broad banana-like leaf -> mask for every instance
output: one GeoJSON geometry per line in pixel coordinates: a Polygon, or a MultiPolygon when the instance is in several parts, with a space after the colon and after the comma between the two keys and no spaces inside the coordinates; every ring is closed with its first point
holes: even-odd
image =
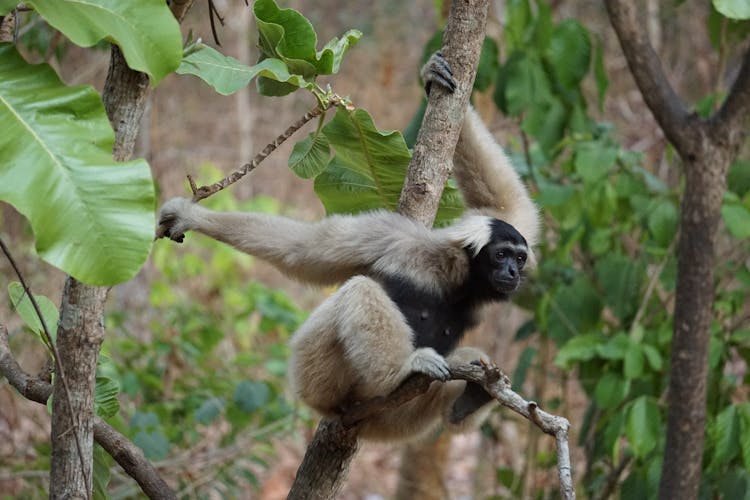
{"type": "Polygon", "coordinates": [[[0,173],[0,200],[10,203],[29,220],[35,234],[37,251],[43,259],[83,282],[96,285],[112,285],[129,279],[140,269],[150,250],[154,227],[154,190],[149,166],[143,159],[119,164],[111,159],[114,136],[99,96],[90,86],[66,87],[48,65],[28,65],[11,44],[0,44],[0,173]]]}
{"type": "Polygon", "coordinates": [[[130,68],[149,74],[154,86],[165,76],[173,71],[179,66],[182,55],[182,41],[179,25],[164,0],[29,0],[24,2],[32,7],[52,26],[61,32],[73,42],[83,47],[90,47],[105,39],[119,46],[130,68]]]}
{"type": "MultiPolygon", "coordinates": [[[[360,108],[352,112],[339,108],[335,117],[323,127],[322,131],[335,151],[335,155],[326,168],[315,180],[315,191],[325,206],[327,213],[352,213],[381,208],[396,210],[411,155],[400,132],[378,130],[369,114],[360,108]]],[[[460,194],[450,182],[445,188],[435,224],[442,224],[460,215],[463,209],[460,194]]]]}

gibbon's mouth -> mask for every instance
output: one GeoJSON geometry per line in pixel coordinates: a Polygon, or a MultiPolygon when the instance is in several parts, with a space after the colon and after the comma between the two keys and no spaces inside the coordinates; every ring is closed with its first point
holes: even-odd
{"type": "Polygon", "coordinates": [[[520,284],[520,279],[498,279],[494,280],[494,286],[498,292],[505,293],[509,293],[513,292],[517,290],[520,284]]]}

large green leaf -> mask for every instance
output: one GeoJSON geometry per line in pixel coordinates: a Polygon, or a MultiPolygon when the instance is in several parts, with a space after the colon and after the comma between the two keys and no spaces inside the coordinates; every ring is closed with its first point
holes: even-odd
{"type": "Polygon", "coordinates": [[[0,44],[0,123],[4,124],[0,138],[0,199],[11,204],[29,219],[35,234],[37,251],[43,259],[86,283],[100,285],[110,285],[127,280],[139,270],[148,255],[153,237],[154,219],[154,189],[149,167],[144,160],[116,164],[112,159],[113,133],[98,94],[90,87],[66,87],[48,65],[28,65],[11,44],[0,44]]]}
{"type": "Polygon", "coordinates": [[[94,403],[96,415],[100,416],[106,419],[111,417],[118,413],[119,409],[119,404],[118,395],[120,391],[120,387],[118,382],[111,378],[97,375],[96,380],[94,403]]]}
{"type": "Polygon", "coordinates": [[[352,112],[339,108],[335,116],[322,130],[336,154],[326,170],[315,179],[315,190],[325,206],[328,213],[348,213],[378,208],[396,209],[406,170],[410,160],[410,155],[401,133],[397,131],[381,131],[376,128],[371,117],[366,111],[359,109],[352,112]]]}
{"type": "Polygon", "coordinates": [[[577,21],[569,19],[562,22],[554,28],[550,42],[545,54],[545,59],[550,63],[557,82],[569,89],[574,89],[580,82],[588,71],[591,55],[591,43],[588,30],[577,21]]]}
{"type": "Polygon", "coordinates": [[[750,19],[750,3],[746,0],[713,0],[713,4],[717,11],[718,11],[725,16],[731,19],[739,20],[744,19],[750,19]]]}
{"type": "Polygon", "coordinates": [[[84,47],[92,46],[104,39],[119,45],[129,66],[134,69],[149,74],[155,86],[164,76],[178,68],[182,55],[182,41],[179,26],[164,0],[28,0],[26,3],[34,7],[39,14],[52,26],[60,31],[75,43],[84,47]]]}
{"type": "MultiPolygon", "coordinates": [[[[399,131],[381,131],[376,128],[371,117],[366,111],[359,109],[351,112],[340,108],[333,120],[326,124],[322,131],[335,151],[335,155],[324,172],[315,178],[315,190],[329,213],[352,213],[381,208],[396,210],[410,158],[410,153],[399,131]]],[[[463,209],[458,190],[450,182],[445,187],[435,224],[442,224],[458,216],[463,209]]]]}
{"type": "Polygon", "coordinates": [[[292,89],[299,88],[311,88],[312,84],[300,76],[291,74],[282,60],[274,58],[267,58],[253,66],[248,66],[232,57],[224,55],[210,47],[202,45],[185,57],[177,70],[178,74],[191,74],[199,77],[221,94],[229,95],[244,87],[255,77],[259,75],[267,77],[275,81],[287,83],[292,89]]]}
{"type": "Polygon", "coordinates": [[[321,133],[311,133],[307,138],[296,143],[288,160],[288,165],[291,170],[300,177],[306,179],[313,178],[323,172],[330,161],[331,155],[330,145],[326,136],[321,133]]]}
{"type": "Polygon", "coordinates": [[[0,16],[4,15],[8,13],[16,7],[22,0],[0,0],[0,16]]]}
{"type": "Polygon", "coordinates": [[[721,212],[723,219],[726,224],[729,231],[736,239],[744,239],[750,237],[750,211],[740,204],[725,203],[721,208],[721,212]]]}
{"type": "Polygon", "coordinates": [[[628,411],[626,425],[626,435],[629,441],[634,454],[638,458],[645,458],[658,444],[662,426],[660,411],[655,401],[651,398],[647,396],[642,396],[634,400],[628,411]]]}
{"type": "Polygon", "coordinates": [[[339,39],[335,37],[325,44],[321,51],[316,51],[317,36],[311,23],[304,16],[294,9],[280,9],[273,0],[257,0],[252,6],[259,32],[259,44],[262,54],[266,57],[283,59],[293,73],[309,76],[316,74],[333,74],[338,72],[343,55],[347,49],[357,43],[363,33],[357,30],[349,30],[339,39]]]}

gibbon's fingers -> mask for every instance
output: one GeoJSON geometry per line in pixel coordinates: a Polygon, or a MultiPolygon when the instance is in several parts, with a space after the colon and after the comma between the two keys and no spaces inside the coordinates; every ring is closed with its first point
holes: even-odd
{"type": "Polygon", "coordinates": [[[408,363],[412,372],[419,373],[423,373],[431,377],[441,381],[447,381],[450,377],[450,371],[448,363],[444,357],[440,355],[431,347],[416,349],[411,355],[408,363]]]}
{"type": "Polygon", "coordinates": [[[424,82],[426,95],[429,95],[432,83],[438,84],[452,94],[456,88],[456,83],[453,77],[453,74],[449,64],[443,57],[441,52],[435,52],[430,58],[421,70],[421,75],[424,82]]]}

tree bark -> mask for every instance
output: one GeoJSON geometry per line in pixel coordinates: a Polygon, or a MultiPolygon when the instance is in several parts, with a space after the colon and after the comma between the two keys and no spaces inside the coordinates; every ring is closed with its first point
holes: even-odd
{"type": "Polygon", "coordinates": [[[94,394],[96,367],[100,347],[104,337],[103,318],[103,308],[107,293],[106,288],[85,285],[68,276],[64,289],[57,338],[58,362],[64,369],[64,378],[57,372],[55,379],[53,394],[51,435],[52,449],[50,480],[50,498],[69,499],[88,499],[92,490],[94,394]],[[74,425],[78,432],[73,432],[74,425]]]}
{"type": "Polygon", "coordinates": [[[688,499],[697,497],[701,479],[707,392],[708,351],[713,313],[716,231],[720,221],[722,198],[726,188],[726,173],[747,133],[748,114],[750,110],[750,48],[746,53],[739,75],[721,109],[708,120],[702,120],[694,113],[688,113],[667,81],[658,58],[638,22],[634,4],[626,0],[607,0],[606,4],[611,22],[617,34],[632,73],[645,101],[682,160],[685,174],[685,190],[681,203],[678,254],[678,266],[668,400],[667,433],[659,495],[663,499],[688,499]]]}
{"type": "MultiPolygon", "coordinates": [[[[451,95],[438,87],[430,93],[427,110],[416,143],[399,205],[399,212],[417,220],[428,226],[432,225],[442,191],[450,171],[450,166],[475,76],[484,35],[489,0],[457,0],[452,3],[443,41],[443,53],[452,67],[457,85],[456,91],[451,95]]],[[[320,425],[315,437],[307,450],[288,497],[290,499],[326,499],[335,497],[347,475],[351,460],[357,451],[356,426],[353,431],[343,426],[340,420],[324,421],[320,425]]]]}
{"type": "Polygon", "coordinates": [[[427,108],[417,137],[398,208],[400,213],[419,221],[428,227],[432,226],[441,196],[452,167],[452,159],[471,94],[484,38],[489,0],[456,0],[451,3],[449,15],[443,38],[443,54],[456,76],[456,88],[453,94],[438,86],[434,86],[429,95],[427,108]]]}

